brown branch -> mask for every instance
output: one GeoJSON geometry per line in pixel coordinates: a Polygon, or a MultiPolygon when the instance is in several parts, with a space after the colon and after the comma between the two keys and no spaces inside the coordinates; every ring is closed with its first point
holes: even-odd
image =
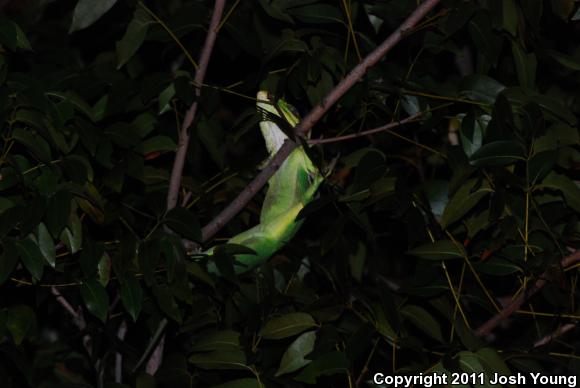
{"type": "MultiPolygon", "coordinates": [[[[342,96],[362,78],[370,68],[378,63],[422,18],[438,4],[440,0],[425,0],[385,41],[367,56],[322,100],[320,104],[314,107],[310,112],[298,125],[295,129],[297,136],[304,136],[342,96]]],[[[266,183],[296,146],[295,142],[287,140],[275,155],[271,159],[269,163],[239,195],[210,222],[202,230],[202,237],[205,242],[212,237],[228,222],[245,207],[251,199],[266,183]]]]}
{"type": "MultiPolygon", "coordinates": [[[[85,330],[87,325],[85,320],[81,309],[75,310],[65,297],[61,293],[55,286],[51,286],[51,293],[54,295],[56,299],[63,307],[72,317],[74,323],[81,332],[85,330]]],[[[89,356],[92,356],[93,351],[91,341],[90,335],[86,333],[83,337],[83,345],[89,356]]]]}
{"type": "MultiPolygon", "coordinates": [[[[195,118],[198,107],[198,103],[201,92],[200,88],[196,88],[195,91],[196,98],[186,113],[180,131],[178,145],[171,173],[167,198],[167,210],[174,208],[177,204],[186,157],[190,138],[189,129],[195,118]]],[[[207,32],[205,42],[200,54],[199,64],[194,79],[194,85],[203,85],[209,62],[217,36],[220,23],[225,5],[225,0],[215,0],[214,7],[207,32]]],[[[154,375],[161,363],[164,345],[164,334],[147,363],[147,373],[154,375]]],[[[185,245],[193,249],[196,245],[186,241],[185,245]]]]}
{"type": "Polygon", "coordinates": [[[307,141],[308,144],[315,145],[324,144],[348,140],[370,135],[372,134],[390,130],[391,129],[403,125],[407,123],[416,121],[422,116],[423,112],[419,112],[406,118],[399,121],[394,122],[375,128],[363,131],[357,133],[333,137],[329,138],[311,139],[307,141]]]}
{"type": "Polygon", "coordinates": [[[561,336],[575,328],[576,328],[577,324],[575,323],[567,323],[566,325],[561,325],[553,332],[545,336],[534,343],[535,348],[543,346],[551,342],[555,339],[561,336]]]}
{"type": "MultiPolygon", "coordinates": [[[[167,209],[169,210],[175,207],[178,199],[182,176],[189,143],[189,129],[195,118],[198,106],[198,102],[201,92],[199,88],[195,90],[196,98],[186,113],[181,128],[178,145],[170,179],[167,200],[167,209]]],[[[200,55],[199,66],[193,82],[197,85],[203,84],[211,55],[217,35],[219,25],[225,4],[225,0],[216,0],[206,37],[206,39],[200,55]]]]}
{"type": "MultiPolygon", "coordinates": [[[[475,334],[480,337],[488,335],[498,324],[518,310],[525,302],[545,285],[551,276],[549,271],[545,271],[535,282],[532,286],[520,293],[512,302],[502,309],[502,310],[476,329],[475,334]]],[[[562,268],[566,268],[580,261],[580,250],[577,250],[562,260],[560,264],[562,268]]]]}

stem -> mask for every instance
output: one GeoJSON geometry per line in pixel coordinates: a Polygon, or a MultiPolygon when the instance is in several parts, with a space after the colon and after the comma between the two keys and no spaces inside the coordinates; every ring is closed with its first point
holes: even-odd
{"type": "MultiPolygon", "coordinates": [[[[167,199],[167,209],[170,210],[176,206],[189,142],[189,129],[195,118],[198,106],[198,101],[201,93],[200,89],[196,89],[196,99],[192,104],[186,113],[181,128],[177,150],[171,174],[167,199]]],[[[211,55],[217,35],[217,30],[223,11],[225,4],[225,0],[216,0],[206,38],[199,60],[199,67],[196,72],[194,83],[199,84],[203,84],[211,55]]]]}
{"type": "MultiPolygon", "coordinates": [[[[404,37],[406,32],[413,28],[422,18],[438,4],[440,0],[424,0],[415,10],[385,41],[360,62],[319,104],[313,108],[310,112],[298,125],[295,129],[297,136],[304,136],[343,95],[361,79],[371,67],[375,65],[404,37]]],[[[202,240],[207,241],[212,237],[228,222],[241,211],[256,193],[266,184],[269,179],[277,170],[282,163],[297,146],[293,141],[287,140],[279,150],[271,159],[269,163],[239,195],[211,221],[202,229],[202,240]]]]}

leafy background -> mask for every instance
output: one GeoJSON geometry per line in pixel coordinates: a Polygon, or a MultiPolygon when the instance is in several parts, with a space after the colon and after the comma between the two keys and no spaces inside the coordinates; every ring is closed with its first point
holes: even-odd
{"type": "MultiPolygon", "coordinates": [[[[579,11],[573,0],[444,1],[335,105],[315,127],[311,138],[331,138],[381,126],[421,112],[420,120],[369,136],[312,147],[312,157],[321,165],[340,154],[338,164],[314,203],[304,211],[305,225],[296,238],[259,269],[238,277],[219,278],[204,271],[208,257],[188,256],[179,237],[200,242],[202,226],[234,199],[255,174],[266,153],[258,131],[254,95],[263,87],[291,102],[305,115],[366,55],[385,39],[418,5],[413,1],[244,0],[227,3],[204,85],[194,84],[194,64],[204,42],[213,1],[0,1],[0,109],[2,128],[0,163],[0,376],[3,387],[235,387],[370,386],[373,373],[400,374],[474,372],[579,374],[578,265],[560,265],[580,244],[579,136],[577,126],[580,59],[579,11]],[[200,107],[193,125],[180,198],[184,206],[166,212],[168,184],[182,117],[196,97],[200,107]],[[476,330],[516,296],[531,296],[538,279],[547,283],[509,318],[486,334],[476,330]],[[164,352],[161,366],[147,360],[155,347],[164,352]]],[[[257,223],[262,192],[206,246],[213,245],[257,223]]],[[[221,266],[233,263],[224,253],[221,266]]]]}

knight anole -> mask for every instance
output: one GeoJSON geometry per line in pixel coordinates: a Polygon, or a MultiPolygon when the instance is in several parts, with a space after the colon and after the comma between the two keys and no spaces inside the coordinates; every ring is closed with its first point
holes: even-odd
{"type": "MultiPolygon", "coordinates": [[[[236,263],[234,267],[237,273],[243,273],[263,263],[288,242],[296,233],[302,224],[303,220],[297,220],[297,216],[302,209],[315,198],[316,192],[324,178],[318,169],[312,162],[301,145],[292,152],[268,182],[268,187],[260,215],[260,223],[252,228],[241,233],[229,239],[227,243],[242,245],[253,250],[257,254],[236,254],[236,263]]],[[[281,99],[273,103],[265,90],[257,93],[257,108],[262,114],[260,129],[265,141],[269,156],[274,155],[288,137],[272,119],[276,116],[285,121],[293,128],[298,124],[299,120],[291,106],[281,99]]],[[[212,272],[219,272],[214,262],[210,261],[208,268],[212,272]]],[[[213,253],[213,248],[205,252],[209,254],[213,253]]]]}

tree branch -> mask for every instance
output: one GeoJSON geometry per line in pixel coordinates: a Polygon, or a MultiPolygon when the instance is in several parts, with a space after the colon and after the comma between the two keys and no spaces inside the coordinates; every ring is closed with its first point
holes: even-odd
{"type": "MultiPolygon", "coordinates": [[[[536,281],[533,285],[520,294],[514,300],[499,312],[475,330],[476,336],[486,336],[502,321],[514,313],[532,296],[544,286],[551,276],[549,271],[545,271],[536,281]]],[[[580,261],[580,250],[577,250],[562,260],[560,264],[562,268],[566,268],[580,261]]]]}
{"type": "Polygon", "coordinates": [[[413,122],[420,118],[423,114],[423,112],[419,112],[399,121],[394,122],[375,128],[363,131],[357,133],[339,136],[331,138],[310,139],[306,143],[313,145],[330,143],[348,140],[370,135],[372,134],[390,130],[391,129],[405,124],[411,122],[413,122]]]}
{"type": "MultiPolygon", "coordinates": [[[[186,113],[182,124],[175,158],[171,174],[167,199],[167,209],[170,210],[176,206],[186,157],[189,143],[189,129],[195,118],[198,106],[198,100],[201,93],[200,88],[195,89],[196,98],[186,113]]],[[[199,64],[194,80],[195,85],[199,85],[203,84],[211,55],[217,35],[219,23],[225,6],[225,0],[216,0],[206,37],[206,39],[200,55],[199,64]]]]}
{"type": "MultiPolygon", "coordinates": [[[[388,53],[403,37],[411,29],[430,11],[438,4],[440,0],[425,0],[384,42],[368,55],[322,100],[320,104],[314,107],[310,112],[298,125],[295,129],[297,136],[304,136],[342,96],[364,76],[366,72],[388,53]]],[[[210,222],[202,230],[202,237],[205,242],[212,237],[228,222],[245,207],[251,199],[266,183],[292,151],[297,147],[295,142],[287,140],[268,164],[240,194],[210,222]]]]}

